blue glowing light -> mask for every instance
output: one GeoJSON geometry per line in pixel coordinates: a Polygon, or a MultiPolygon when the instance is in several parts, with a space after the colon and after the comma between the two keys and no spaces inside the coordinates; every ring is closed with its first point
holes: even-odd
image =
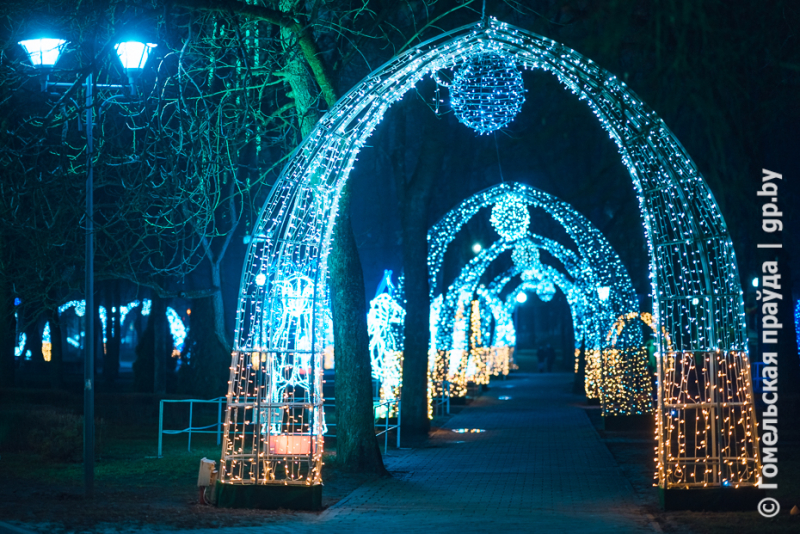
{"type": "Polygon", "coordinates": [[[26,333],[22,332],[19,337],[17,345],[14,350],[15,357],[19,357],[22,356],[25,344],[27,340],[26,333]]]}
{"type": "Polygon", "coordinates": [[[144,43],[132,41],[118,43],[115,48],[125,70],[133,70],[143,69],[151,51],[157,45],[148,43],[144,43]]]}
{"type": "Polygon", "coordinates": [[[61,54],[67,42],[65,40],[48,38],[35,39],[20,41],[19,43],[25,50],[28,55],[31,62],[35,67],[51,67],[55,65],[61,54]]]}
{"type": "MultiPolygon", "coordinates": [[[[380,385],[379,397],[382,401],[395,399],[399,396],[402,376],[403,326],[405,315],[405,311],[397,299],[395,287],[391,280],[392,270],[385,270],[383,279],[378,288],[376,296],[370,302],[370,307],[367,317],[372,376],[380,385]]],[[[386,416],[386,407],[382,406],[376,415],[380,418],[386,416]]]]}
{"type": "Polygon", "coordinates": [[[451,106],[459,121],[482,135],[491,133],[510,124],[519,113],[525,100],[524,95],[525,90],[521,74],[512,56],[503,54],[483,53],[472,57],[456,72],[453,83],[450,87],[451,106]]]}

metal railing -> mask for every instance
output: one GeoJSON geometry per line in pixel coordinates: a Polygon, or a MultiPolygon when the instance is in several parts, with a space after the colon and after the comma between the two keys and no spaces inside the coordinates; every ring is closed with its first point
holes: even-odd
{"type": "MultiPolygon", "coordinates": [[[[373,417],[378,421],[376,413],[381,406],[386,406],[386,416],[381,424],[379,421],[376,425],[376,430],[380,428],[384,429],[376,433],[376,438],[384,434],[384,450],[388,449],[388,433],[392,430],[396,430],[396,446],[400,449],[401,433],[401,399],[389,399],[382,401],[376,399],[373,402],[373,417]],[[392,413],[392,406],[395,406],[396,420],[396,424],[391,424],[389,414],[392,413]]],[[[337,425],[334,423],[326,423],[328,430],[324,436],[335,438],[335,434],[331,432],[331,428],[337,425]]],[[[329,403],[322,405],[327,408],[335,408],[335,403],[329,403]]]]}
{"type": "Polygon", "coordinates": [[[191,452],[191,444],[192,434],[217,434],[217,445],[221,445],[223,406],[227,397],[219,397],[211,400],[193,399],[170,400],[166,399],[160,400],[159,409],[158,459],[162,457],[163,435],[172,435],[188,433],[188,443],[187,450],[191,452]],[[189,427],[179,430],[169,430],[163,428],[164,403],[189,403],[189,427]],[[209,425],[198,427],[193,427],[193,419],[194,411],[193,407],[195,403],[202,404],[209,404],[218,403],[217,422],[209,425]],[[217,430],[208,430],[215,426],[217,430]]]}
{"type": "Polygon", "coordinates": [[[438,397],[433,397],[431,400],[433,415],[450,415],[450,383],[447,379],[436,384],[441,384],[442,395],[438,397]]]}
{"type": "MultiPolygon", "coordinates": [[[[182,399],[178,400],[164,399],[160,401],[159,412],[158,458],[162,458],[163,444],[163,435],[188,434],[188,441],[187,450],[191,452],[191,444],[192,434],[217,434],[217,445],[221,445],[221,440],[223,421],[223,406],[227,397],[219,397],[211,400],[193,399],[182,399]],[[164,429],[164,403],[189,403],[189,427],[180,430],[164,429]],[[218,404],[217,421],[209,425],[197,427],[193,426],[194,403],[205,404],[218,404]]],[[[400,399],[380,401],[373,401],[373,417],[381,406],[386,406],[386,417],[376,425],[376,429],[383,429],[376,433],[376,438],[384,434],[384,451],[388,446],[388,432],[396,429],[396,440],[397,448],[400,448],[401,403],[400,399]],[[391,424],[389,415],[392,411],[394,405],[397,415],[395,424],[391,424]]],[[[327,424],[329,430],[325,433],[325,437],[336,437],[329,429],[335,427],[335,423],[327,424]]],[[[330,403],[322,405],[327,408],[335,408],[335,404],[330,403]]],[[[448,400],[448,413],[449,411],[449,398],[448,400]]]]}

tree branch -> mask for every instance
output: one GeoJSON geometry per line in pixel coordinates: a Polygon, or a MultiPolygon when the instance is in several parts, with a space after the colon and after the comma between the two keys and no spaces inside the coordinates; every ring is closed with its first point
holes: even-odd
{"type": "Polygon", "coordinates": [[[328,106],[332,108],[338,99],[332,79],[328,73],[317,46],[308,27],[300,24],[297,20],[286,14],[276,10],[262,6],[245,4],[234,0],[175,0],[174,5],[193,10],[215,12],[226,12],[241,15],[271,23],[288,30],[296,36],[298,44],[310,68],[328,106]]]}

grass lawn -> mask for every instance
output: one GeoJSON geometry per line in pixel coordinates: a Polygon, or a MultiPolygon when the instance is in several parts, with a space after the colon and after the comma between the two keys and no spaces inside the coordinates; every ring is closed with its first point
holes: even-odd
{"type": "MultiPolygon", "coordinates": [[[[26,523],[25,527],[45,532],[99,531],[104,528],[112,531],[145,526],[149,528],[209,528],[220,526],[264,525],[277,518],[283,518],[296,512],[222,509],[199,504],[196,483],[200,459],[206,457],[219,462],[220,452],[215,435],[193,435],[191,452],[187,451],[187,435],[164,436],[163,458],[157,458],[157,421],[101,426],[98,433],[99,444],[95,472],[95,499],[87,502],[83,497],[83,465],[78,461],[55,460],[46,453],[29,451],[24,445],[31,439],[47,439],[57,456],[69,456],[63,451],[71,447],[73,460],[79,460],[81,437],[80,418],[74,418],[72,428],[53,430],[54,435],[48,435],[45,429],[37,430],[31,438],[29,430],[18,430],[20,419],[6,409],[0,410],[0,437],[4,436],[0,450],[0,464],[6,480],[0,486],[0,518],[5,521],[26,523]]],[[[335,457],[326,452],[323,473],[323,506],[328,508],[371,477],[338,472],[335,467],[335,457]]]]}

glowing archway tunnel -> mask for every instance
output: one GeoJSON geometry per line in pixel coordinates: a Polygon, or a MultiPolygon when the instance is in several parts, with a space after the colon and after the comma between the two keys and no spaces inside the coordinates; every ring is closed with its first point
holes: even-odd
{"type": "MultiPolygon", "coordinates": [[[[591,398],[601,398],[606,415],[625,415],[652,411],[651,403],[643,401],[648,395],[634,395],[640,400],[629,406],[609,401],[610,397],[603,394],[604,383],[601,356],[609,326],[622,314],[638,311],[638,303],[629,277],[618,256],[601,232],[568,204],[535,188],[518,183],[502,183],[469,197],[434,224],[428,234],[429,250],[428,263],[432,303],[438,298],[440,273],[445,251],[463,225],[483,209],[492,207],[492,222],[501,240],[476,256],[444,293],[442,304],[434,306],[436,334],[431,337],[431,355],[446,351],[451,364],[431,362],[431,369],[440,381],[458,376],[456,393],[463,394],[466,363],[456,372],[456,361],[468,353],[466,335],[463,331],[466,307],[488,265],[509,248],[513,248],[512,259],[523,278],[527,274],[539,280],[524,280],[539,295],[545,287],[559,287],[567,298],[572,315],[577,349],[585,339],[587,358],[586,393],[591,398]],[[537,236],[528,236],[530,216],[529,208],[541,209],[563,227],[578,252],[573,252],[555,241],[537,236]],[[538,249],[545,250],[561,263],[569,275],[569,279],[539,261],[538,249]],[[516,217],[503,217],[512,212],[516,217]]],[[[631,391],[641,390],[642,379],[636,375],[641,365],[625,370],[619,367],[617,381],[622,380],[631,391]]]]}
{"type": "Polygon", "coordinates": [[[358,154],[388,108],[425,77],[488,55],[512,59],[516,66],[549,72],[588,105],[617,146],[639,198],[650,257],[650,273],[659,351],[658,478],[662,488],[718,487],[755,485],[759,464],[756,426],[748,374],[747,342],[742,297],[733,249],[722,215],[690,157],[660,118],[617,78],[568,47],[546,38],[493,20],[451,31],[403,53],[369,75],[332,108],[291,157],[263,209],[249,245],[241,281],[220,474],[222,482],[238,484],[319,484],[322,451],[321,342],[316,330],[326,302],[326,264],[341,188],[347,179],[358,154]],[[724,375],[736,377],[735,387],[720,387],[724,375]],[[671,333],[671,350],[664,343],[664,331],[671,333]]]}

